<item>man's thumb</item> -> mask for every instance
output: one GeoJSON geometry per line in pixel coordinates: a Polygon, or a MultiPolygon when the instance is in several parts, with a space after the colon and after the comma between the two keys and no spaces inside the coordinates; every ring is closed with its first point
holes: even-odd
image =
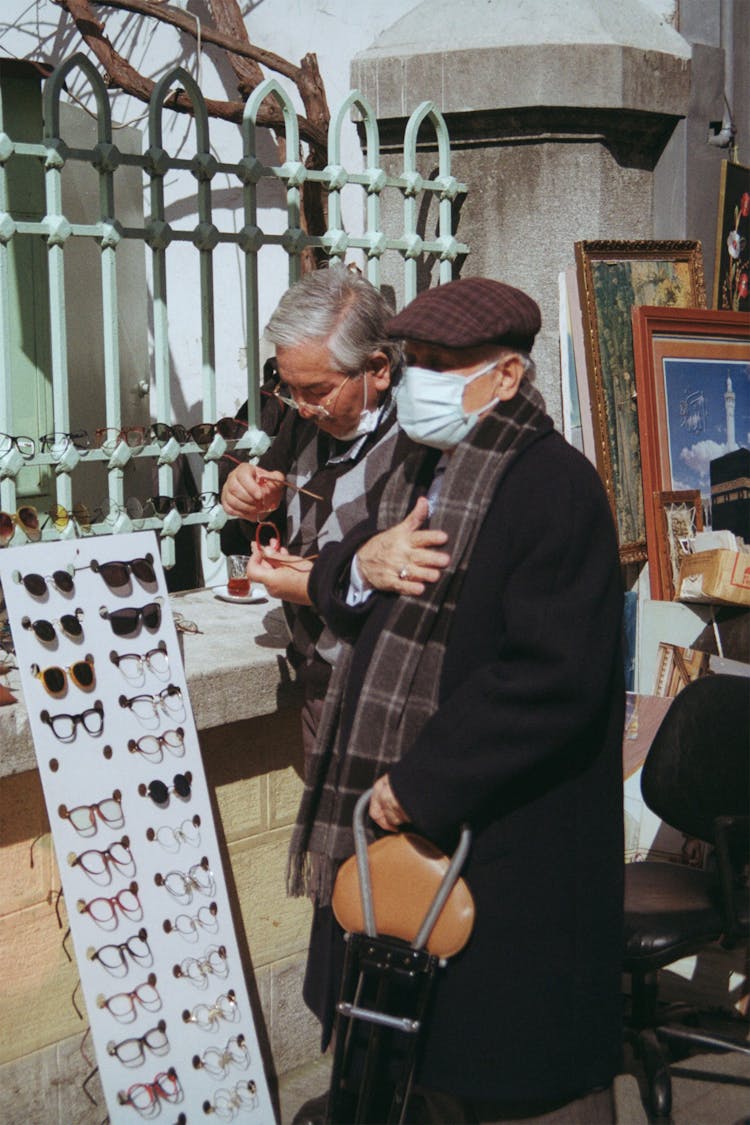
{"type": "Polygon", "coordinates": [[[429,505],[426,497],[420,497],[416,502],[414,507],[404,520],[404,524],[411,530],[417,530],[429,518],[429,505]]]}

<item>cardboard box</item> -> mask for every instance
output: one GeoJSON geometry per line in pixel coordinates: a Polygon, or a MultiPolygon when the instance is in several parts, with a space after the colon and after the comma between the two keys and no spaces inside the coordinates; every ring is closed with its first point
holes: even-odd
{"type": "Polygon", "coordinates": [[[699,552],[685,557],[680,566],[677,600],[684,601],[744,605],[750,606],[750,553],[721,549],[699,552]]]}

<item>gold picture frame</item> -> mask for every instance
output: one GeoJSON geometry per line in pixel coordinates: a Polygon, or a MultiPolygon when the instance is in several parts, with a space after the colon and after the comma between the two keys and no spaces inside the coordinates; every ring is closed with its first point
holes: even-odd
{"type": "Polygon", "coordinates": [[[632,307],[644,305],[665,307],[706,308],[702,247],[699,241],[677,241],[578,241],[575,246],[593,424],[596,438],[597,468],[605,486],[616,524],[621,563],[643,562],[647,560],[646,523],[641,466],[631,316],[632,307]]]}

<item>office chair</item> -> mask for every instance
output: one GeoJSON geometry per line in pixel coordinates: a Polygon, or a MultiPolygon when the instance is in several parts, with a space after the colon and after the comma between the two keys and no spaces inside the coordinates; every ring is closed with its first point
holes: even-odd
{"type": "Polygon", "coordinates": [[[646,805],[667,824],[714,847],[707,870],[663,862],[631,863],[625,869],[625,940],[624,971],[631,976],[631,1008],[626,1033],[643,1062],[647,1086],[647,1107],[654,1120],[668,1120],[671,1109],[671,1086],[667,1045],[669,1040],[720,1050],[737,1050],[749,1055],[748,1023],[738,1018],[739,1034],[735,1037],[703,1031],[689,1022],[700,1014],[677,1005],[666,1007],[658,1002],[658,973],[661,968],[716,943],[728,949],[748,939],[750,928],[748,889],[750,778],[750,679],[717,674],[692,681],[676,696],[654,739],[642,770],[641,787],[646,805]]]}

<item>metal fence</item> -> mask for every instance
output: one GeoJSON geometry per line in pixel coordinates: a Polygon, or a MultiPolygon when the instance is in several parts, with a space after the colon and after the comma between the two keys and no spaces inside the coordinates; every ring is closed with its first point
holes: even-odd
{"type": "Polygon", "coordinates": [[[294,158],[278,166],[265,166],[256,155],[256,118],[263,99],[274,97],[284,116],[287,154],[299,153],[298,120],[290,98],[276,80],[264,81],[247,101],[241,128],[241,157],[234,163],[221,162],[212,154],[205,100],[195,80],[181,67],[168,72],[156,85],[149,105],[147,146],[142,155],[121,151],[114,142],[109,96],[102,79],[88,58],[79,53],[57,68],[46,81],[43,93],[43,135],[38,142],[14,140],[0,120],[0,434],[15,436],[10,286],[11,250],[14,240],[35,239],[47,249],[52,431],[68,435],[78,424],[71,414],[68,332],[75,332],[75,300],[64,267],[66,249],[74,239],[87,240],[99,252],[105,417],[100,421],[110,440],[86,451],[63,441],[42,451],[36,434],[36,450],[28,459],[14,442],[0,458],[0,504],[13,523],[13,544],[39,537],[29,513],[18,512],[20,472],[36,466],[53,475],[58,519],[39,518],[43,539],[156,527],[166,568],[175,563],[175,536],[183,525],[204,525],[208,559],[220,557],[219,531],[228,517],[217,503],[187,514],[167,505],[166,515],[135,513],[125,494],[124,471],[134,461],[149,461],[161,496],[173,497],[173,463],[185,453],[198,455],[200,493],[218,492],[220,460],[230,448],[254,457],[265,449],[269,439],[258,429],[260,373],[258,306],[258,254],[263,246],[278,245],[287,253],[290,285],[300,276],[300,256],[306,247],[320,247],[332,261],[344,261],[348,251],[360,251],[369,281],[380,286],[383,255],[400,255],[405,299],[416,296],[418,263],[427,255],[438,260],[440,281],[450,281],[454,259],[469,252],[453,231],[453,202],[467,188],[452,176],[450,142],[445,119],[430,101],[418,105],[405,126],[402,173],[392,176],[381,167],[379,130],[372,107],[360,92],[352,92],[330,121],[327,167],[316,172],[294,158]],[[123,428],[117,251],[128,240],[140,242],[151,257],[150,359],[154,421],[174,422],[167,291],[167,257],[171,244],[191,243],[199,258],[201,368],[203,419],[217,419],[214,254],[220,244],[234,244],[244,257],[249,426],[241,438],[227,440],[217,432],[207,441],[155,441],[151,432],[123,428]],[[76,68],[87,78],[96,107],[97,144],[83,148],[69,146],[61,135],[60,107],[68,78],[76,68]],[[9,206],[8,175],[14,161],[29,159],[43,163],[45,214],[36,221],[17,217],[9,206]],[[89,165],[98,175],[98,220],[76,223],[63,213],[62,172],[72,161],[89,165]],[[162,143],[165,102],[174,86],[182,88],[193,104],[195,153],[171,156],[162,143]],[[164,176],[176,170],[186,170],[195,177],[198,224],[191,230],[180,229],[165,218],[164,176]],[[129,165],[142,169],[150,213],[142,225],[128,225],[118,218],[113,180],[117,170],[129,165]],[[77,476],[95,461],[107,467],[108,511],[83,529],[74,504],[77,476]],[[213,219],[212,181],[221,172],[241,187],[244,213],[240,229],[220,230],[213,219]],[[328,195],[328,230],[321,236],[306,235],[300,224],[300,190],[304,182],[321,182],[328,195]],[[286,190],[286,230],[272,234],[259,226],[258,187],[267,179],[280,180],[286,190]],[[342,130],[354,111],[359,114],[365,146],[365,170],[349,170],[342,165],[342,130]],[[361,186],[366,227],[361,235],[347,233],[342,222],[341,193],[347,184],[361,186]],[[423,124],[430,123],[437,141],[437,175],[428,179],[418,172],[417,137],[423,124]],[[403,227],[392,235],[381,229],[381,204],[384,193],[398,193],[403,227]],[[420,206],[427,198],[437,204],[437,234],[432,239],[419,232],[420,206]]]}

